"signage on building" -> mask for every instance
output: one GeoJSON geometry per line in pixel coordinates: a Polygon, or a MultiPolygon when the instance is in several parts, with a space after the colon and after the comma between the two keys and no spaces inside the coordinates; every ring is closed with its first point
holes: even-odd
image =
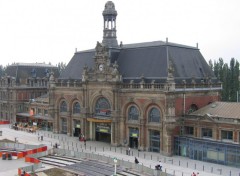
{"type": "Polygon", "coordinates": [[[139,133],[139,130],[136,128],[129,128],[129,136],[132,137],[137,138],[139,133]]]}
{"type": "Polygon", "coordinates": [[[100,124],[96,124],[96,131],[98,132],[107,133],[111,133],[111,126],[107,124],[103,123],[98,123],[100,124]]]}
{"type": "Polygon", "coordinates": [[[136,133],[131,133],[131,137],[138,137],[138,134],[136,133]]]}

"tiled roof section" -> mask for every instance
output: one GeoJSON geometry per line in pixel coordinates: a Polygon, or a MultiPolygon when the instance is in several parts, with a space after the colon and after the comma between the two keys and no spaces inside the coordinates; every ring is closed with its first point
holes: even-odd
{"type": "MultiPolygon", "coordinates": [[[[194,47],[177,44],[173,43],[158,41],[150,42],[131,44],[124,44],[119,48],[109,48],[110,54],[111,63],[117,61],[119,72],[123,76],[123,80],[131,79],[134,78],[138,79],[142,76],[150,81],[153,80],[166,80],[168,73],[168,64],[169,60],[172,62],[174,70],[174,75],[175,79],[189,79],[193,78],[200,80],[207,77],[215,78],[214,74],[201,54],[198,48],[194,47]]],[[[92,49],[93,50],[84,51],[75,53],[73,57],[60,77],[60,79],[81,79],[82,72],[85,65],[89,68],[94,68],[94,60],[93,58],[96,50],[92,49]]]]}
{"type": "Polygon", "coordinates": [[[179,47],[186,48],[197,49],[196,47],[184,45],[175,43],[167,42],[167,43],[163,41],[154,41],[150,42],[137,43],[129,44],[123,44],[122,48],[135,48],[144,47],[161,46],[165,45],[179,47]]]}
{"type": "Polygon", "coordinates": [[[45,94],[41,96],[34,99],[34,102],[41,103],[49,103],[49,94],[45,94]]]}
{"type": "Polygon", "coordinates": [[[50,73],[53,72],[55,77],[57,78],[59,75],[59,71],[57,66],[49,65],[50,64],[34,63],[19,63],[10,65],[6,68],[6,72],[8,76],[10,76],[15,77],[17,81],[20,79],[25,79],[30,77],[34,77],[43,78],[49,76],[50,73]]]}
{"type": "Polygon", "coordinates": [[[158,77],[158,78],[162,77],[166,78],[167,76],[167,56],[165,47],[161,46],[155,46],[151,47],[146,47],[126,48],[121,50],[119,56],[117,60],[117,62],[119,66],[119,71],[123,76],[123,78],[132,77],[141,77],[142,75],[147,78],[148,77],[158,77]]]}
{"type": "Polygon", "coordinates": [[[24,66],[37,67],[41,67],[48,68],[57,67],[49,64],[41,63],[15,63],[10,66],[24,66]]]}
{"type": "Polygon", "coordinates": [[[240,119],[240,103],[234,102],[214,102],[190,114],[190,115],[194,115],[203,116],[206,114],[208,114],[212,116],[225,118],[240,119]]]}
{"type": "Polygon", "coordinates": [[[94,66],[94,60],[93,58],[95,54],[95,50],[86,50],[88,51],[76,52],[70,61],[65,69],[64,69],[59,78],[62,79],[75,79],[77,80],[82,79],[82,75],[84,66],[88,66],[86,67],[91,68],[94,66]]]}

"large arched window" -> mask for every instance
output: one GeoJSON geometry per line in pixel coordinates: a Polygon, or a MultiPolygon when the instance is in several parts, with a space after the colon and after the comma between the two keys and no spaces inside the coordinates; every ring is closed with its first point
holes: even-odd
{"type": "Polygon", "coordinates": [[[73,105],[73,114],[79,114],[80,112],[80,104],[77,102],[76,101],[73,105]]]}
{"type": "Polygon", "coordinates": [[[102,97],[103,98],[99,98],[96,103],[95,110],[95,114],[98,116],[110,116],[111,112],[111,108],[109,103],[107,99],[102,97]]]}
{"type": "Polygon", "coordinates": [[[135,106],[131,106],[129,109],[128,114],[128,120],[138,120],[139,116],[139,112],[137,108],[135,106]]]}
{"type": "Polygon", "coordinates": [[[148,117],[148,121],[151,122],[155,122],[159,123],[160,121],[160,111],[156,108],[151,108],[151,110],[149,112],[148,117]]]}
{"type": "Polygon", "coordinates": [[[60,112],[67,112],[67,103],[64,101],[62,101],[60,107],[60,112]]]}

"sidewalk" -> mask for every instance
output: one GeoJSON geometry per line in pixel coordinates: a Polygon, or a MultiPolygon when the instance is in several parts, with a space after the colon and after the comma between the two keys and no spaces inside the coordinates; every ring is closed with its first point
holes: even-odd
{"type": "MultiPolygon", "coordinates": [[[[168,173],[172,175],[181,176],[190,176],[194,172],[199,172],[199,176],[215,176],[219,175],[228,176],[240,176],[240,169],[216,164],[203,162],[189,159],[184,157],[175,156],[171,157],[167,157],[163,156],[158,153],[148,152],[140,152],[134,149],[131,149],[131,156],[126,155],[127,147],[112,147],[107,143],[92,141],[87,141],[85,150],[84,142],[80,142],[77,137],[69,137],[63,134],[53,134],[52,132],[40,131],[36,133],[30,133],[22,131],[17,131],[10,129],[8,125],[0,125],[0,130],[2,130],[3,134],[0,138],[0,140],[6,138],[14,141],[15,137],[17,137],[17,139],[20,143],[31,144],[44,144],[48,146],[48,148],[52,148],[55,143],[60,144],[60,148],[71,150],[87,152],[91,153],[95,153],[107,156],[116,157],[119,159],[134,162],[134,158],[137,157],[140,163],[144,165],[149,167],[154,168],[160,159],[163,166],[163,171],[168,173]],[[38,140],[38,135],[43,136],[43,141],[38,140]]],[[[1,167],[0,170],[1,173],[1,167]]]]}

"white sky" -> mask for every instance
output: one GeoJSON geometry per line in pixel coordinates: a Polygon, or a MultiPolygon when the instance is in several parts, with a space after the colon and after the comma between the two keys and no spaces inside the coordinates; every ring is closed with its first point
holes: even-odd
{"type": "MultiPolygon", "coordinates": [[[[34,63],[51,63],[55,65],[60,62],[68,63],[71,59],[77,47],[77,51],[95,48],[97,41],[102,41],[103,31],[103,20],[102,13],[106,0],[0,0],[0,65],[6,66],[15,62],[34,63]]],[[[240,61],[240,0],[113,0],[118,13],[117,20],[117,39],[125,44],[154,41],[160,40],[165,41],[167,36],[170,42],[193,46],[198,42],[200,50],[207,62],[211,59],[218,60],[221,56],[227,64],[232,57],[240,61]]]]}

